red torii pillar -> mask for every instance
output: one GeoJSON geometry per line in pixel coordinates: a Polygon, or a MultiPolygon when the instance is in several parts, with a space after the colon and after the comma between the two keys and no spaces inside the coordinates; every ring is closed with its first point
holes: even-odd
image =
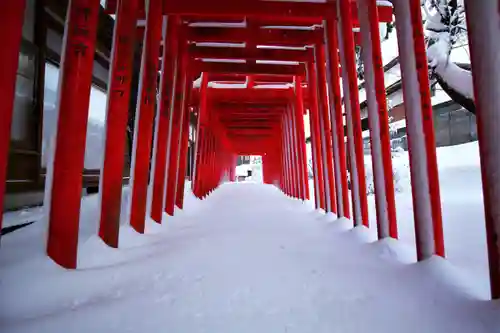
{"type": "Polygon", "coordinates": [[[207,142],[205,154],[205,161],[203,171],[203,178],[200,178],[204,181],[203,183],[202,196],[205,198],[210,192],[213,179],[213,175],[212,170],[214,142],[213,138],[213,134],[210,127],[210,123],[208,125],[206,133],[207,142]]]}
{"type": "Polygon", "coordinates": [[[288,112],[283,113],[283,125],[284,143],[284,147],[286,154],[286,160],[289,178],[289,195],[296,198],[297,183],[295,169],[295,164],[294,157],[295,153],[293,148],[294,148],[291,135],[291,125],[288,112]]]}
{"type": "Polygon", "coordinates": [[[350,218],[350,211],[349,194],[347,178],[347,161],[345,149],[344,134],[344,125],[341,101],[338,50],[338,45],[336,32],[337,28],[334,19],[324,20],[325,32],[325,39],[328,46],[327,51],[327,77],[329,84],[330,112],[330,116],[332,124],[332,133],[335,179],[337,199],[337,216],[350,218]]]}
{"type": "Polygon", "coordinates": [[[309,109],[311,133],[311,147],[313,167],[313,172],[315,180],[315,188],[316,208],[326,209],[325,200],[325,185],[323,175],[323,164],[321,144],[318,103],[317,94],[317,82],[314,62],[310,61],[308,64],[308,71],[309,105],[309,109]]]}
{"type": "Polygon", "coordinates": [[[192,186],[193,192],[199,199],[201,196],[201,179],[202,159],[204,158],[205,134],[205,128],[207,124],[208,110],[207,110],[208,77],[208,73],[204,72],[201,76],[200,95],[200,105],[198,113],[198,119],[196,135],[195,147],[193,173],[192,186]]]}
{"type": "Polygon", "coordinates": [[[99,194],[100,213],[99,236],[106,244],[114,248],[118,246],[123,176],[123,171],[125,163],[125,139],[124,134],[127,128],[130,94],[132,60],[134,51],[138,4],[137,0],[126,1],[120,0],[117,5],[115,24],[115,30],[112,49],[112,58],[110,72],[110,81],[108,87],[108,100],[106,114],[106,135],[104,151],[104,160],[100,175],[99,194]]]}
{"type": "Polygon", "coordinates": [[[208,194],[211,182],[211,175],[210,170],[212,159],[213,139],[211,130],[210,125],[210,121],[207,125],[205,133],[205,138],[206,142],[204,152],[204,157],[202,165],[202,175],[199,180],[202,182],[202,197],[205,198],[208,194]]]}
{"type": "MultiPolygon", "coordinates": [[[[25,0],[19,0],[2,6],[0,13],[0,20],[9,30],[3,37],[3,49],[0,53],[0,62],[3,66],[3,72],[0,78],[0,99],[2,102],[0,108],[0,207],[3,207],[3,202],[5,190],[6,178],[10,140],[11,127],[14,103],[16,83],[16,75],[18,67],[19,55],[23,24],[24,20],[25,0]]],[[[2,227],[3,214],[0,214],[0,231],[2,227]]]]}
{"type": "Polygon", "coordinates": [[[301,147],[299,137],[297,121],[296,117],[295,104],[295,97],[292,101],[289,108],[290,112],[289,116],[291,125],[291,131],[294,149],[294,166],[296,175],[297,189],[297,198],[304,200],[305,196],[304,182],[302,168],[303,160],[302,162],[301,147]]]}
{"type": "Polygon", "coordinates": [[[348,140],[350,163],[350,176],[352,187],[352,196],[354,216],[354,224],[357,226],[362,225],[369,226],[368,213],[368,207],[366,191],[366,184],[364,162],[364,152],[361,127],[361,123],[359,101],[355,63],[353,28],[352,24],[350,0],[340,0],[337,2],[339,26],[338,32],[339,38],[339,45],[341,60],[344,95],[348,134],[348,140]]]}
{"type": "Polygon", "coordinates": [[[295,148],[295,168],[297,180],[297,197],[301,199],[301,200],[305,200],[305,190],[303,174],[302,168],[303,164],[301,148],[301,143],[299,138],[299,134],[297,120],[297,114],[296,109],[294,104],[290,108],[290,117],[294,148],[295,148]]]}
{"type": "Polygon", "coordinates": [[[210,127],[208,123],[205,130],[205,134],[203,139],[205,142],[203,152],[203,157],[201,160],[202,162],[200,171],[201,171],[200,179],[201,189],[201,197],[204,199],[206,196],[208,189],[210,180],[209,177],[210,154],[211,152],[211,136],[210,127]]]}
{"type": "MultiPolygon", "coordinates": [[[[294,95],[290,110],[291,114],[290,115],[291,120],[292,132],[294,140],[294,145],[296,153],[295,157],[296,163],[295,167],[297,176],[298,195],[298,199],[305,200],[306,196],[306,190],[305,183],[308,178],[304,178],[303,167],[304,163],[303,159],[301,139],[300,138],[299,127],[298,122],[304,120],[301,118],[297,120],[297,113],[295,109],[296,99],[294,95]]],[[[305,145],[305,139],[304,142],[305,145]]]]}
{"type": "Polygon", "coordinates": [[[153,133],[153,124],[154,120],[159,57],[158,58],[161,37],[162,19],[161,9],[162,5],[161,0],[149,0],[146,21],[146,28],[144,36],[144,42],[141,67],[141,76],[139,86],[141,89],[135,117],[134,139],[133,146],[131,172],[131,180],[130,224],[138,233],[144,233],[145,225],[150,159],[151,144],[153,133]]]}
{"type": "Polygon", "coordinates": [[[213,190],[216,186],[217,180],[217,174],[216,170],[217,168],[217,161],[216,157],[217,153],[217,141],[214,135],[213,130],[212,132],[212,150],[210,155],[211,159],[210,168],[210,177],[211,181],[208,192],[207,194],[211,194],[213,190]]]}
{"type": "Polygon", "coordinates": [[[323,158],[327,160],[324,162],[325,188],[326,188],[325,193],[327,195],[328,207],[328,211],[337,213],[335,193],[335,185],[333,171],[333,161],[332,140],[329,115],[329,106],[326,88],[327,88],[326,71],[325,49],[323,43],[318,43],[315,47],[315,60],[318,76],[317,74],[318,84],[318,96],[321,103],[319,103],[320,107],[319,118],[321,128],[322,142],[323,140],[322,149],[323,158]]]}
{"type": "Polygon", "coordinates": [[[419,2],[410,2],[402,1],[394,1],[395,16],[403,84],[403,93],[405,104],[406,122],[408,139],[414,213],[417,256],[418,260],[423,260],[435,255],[444,256],[444,244],[440,208],[439,185],[437,174],[437,168],[432,111],[429,89],[427,62],[419,2]]]}
{"type": "Polygon", "coordinates": [[[285,112],[283,115],[283,128],[284,142],[284,146],[288,177],[288,195],[293,197],[294,193],[294,176],[293,172],[292,159],[291,144],[289,134],[289,123],[285,112]]]}
{"type": "Polygon", "coordinates": [[[428,64],[423,29],[420,3],[414,1],[410,3],[412,28],[413,32],[413,42],[415,57],[415,62],[420,92],[422,123],[424,135],[424,144],[426,152],[426,167],[428,183],[429,197],[432,219],[432,226],[434,237],[434,248],[435,254],[444,257],[445,255],[441,208],[441,204],[437,163],[434,126],[433,121],[433,112],[429,87],[428,64]]]}
{"type": "Polygon", "coordinates": [[[361,28],[367,101],[368,101],[368,118],[370,130],[371,148],[377,219],[377,230],[379,239],[387,237],[397,238],[397,229],[395,199],[389,126],[384,77],[384,72],[381,53],[381,45],[376,0],[358,0],[358,14],[361,28]]]}
{"type": "Polygon", "coordinates": [[[151,174],[152,174],[151,180],[152,184],[150,214],[152,219],[157,222],[161,223],[164,206],[165,184],[167,165],[167,144],[172,125],[172,116],[174,104],[174,97],[172,94],[172,88],[176,78],[179,60],[177,34],[178,36],[178,17],[171,15],[168,19],[166,39],[164,39],[162,61],[162,72],[160,84],[160,105],[157,117],[151,174]]]}
{"type": "Polygon", "coordinates": [[[192,77],[188,71],[187,78],[187,85],[186,89],[187,89],[184,102],[184,107],[182,123],[182,132],[180,144],[180,154],[178,165],[177,179],[176,198],[176,206],[181,209],[183,209],[183,204],[185,184],[186,174],[187,158],[188,146],[189,142],[190,116],[191,112],[189,108],[191,92],[192,88],[192,77]]]}
{"type": "Polygon", "coordinates": [[[283,191],[281,192],[285,193],[285,172],[283,156],[283,141],[281,129],[280,127],[279,139],[278,140],[277,159],[279,167],[278,171],[279,171],[278,178],[279,188],[283,191]]]}
{"type": "Polygon", "coordinates": [[[486,231],[489,263],[491,295],[494,300],[500,298],[500,214],[498,204],[500,200],[500,181],[498,175],[500,156],[499,136],[500,132],[500,121],[498,96],[500,96],[500,65],[498,58],[500,51],[500,45],[498,38],[500,31],[498,24],[500,13],[500,3],[496,1],[474,1],[466,0],[465,5],[467,20],[473,79],[479,142],[484,203],[486,231]]]}
{"type": "Polygon", "coordinates": [[[285,112],[283,115],[283,125],[284,143],[284,147],[286,156],[286,160],[288,176],[288,181],[289,179],[288,186],[289,196],[294,196],[294,180],[295,182],[292,163],[291,141],[290,143],[289,128],[290,126],[287,118],[287,114],[285,112]]]}
{"type": "Polygon", "coordinates": [[[285,134],[283,126],[283,121],[281,124],[281,141],[280,145],[281,149],[281,159],[282,171],[283,177],[282,175],[283,190],[286,195],[289,195],[290,191],[290,187],[289,182],[290,179],[289,174],[288,163],[286,149],[285,134]]]}
{"type": "Polygon", "coordinates": [[[304,123],[304,105],[303,101],[302,78],[299,76],[295,76],[294,79],[295,101],[295,117],[298,135],[298,139],[299,143],[301,158],[301,163],[300,168],[301,168],[304,190],[304,200],[310,198],[309,189],[309,182],[307,160],[306,149],[306,145],[304,123]]]}
{"type": "Polygon", "coordinates": [[[221,124],[219,120],[217,120],[217,125],[216,129],[217,133],[217,137],[219,138],[221,144],[220,145],[222,152],[222,159],[221,163],[222,171],[222,179],[227,182],[227,181],[231,181],[231,171],[233,167],[234,155],[232,152],[232,148],[226,133],[225,128],[221,124]]]}
{"type": "Polygon", "coordinates": [[[272,184],[272,182],[270,176],[270,175],[269,155],[265,153],[262,157],[262,161],[263,179],[263,183],[266,184],[272,184]]]}
{"type": "Polygon", "coordinates": [[[210,188],[210,194],[217,187],[218,183],[218,171],[217,173],[218,165],[218,153],[219,155],[218,147],[219,143],[212,129],[213,145],[213,150],[211,154],[212,161],[211,166],[211,171],[212,177],[211,175],[212,182],[210,188]]]}
{"type": "Polygon", "coordinates": [[[47,249],[47,255],[60,265],[66,268],[76,268],[80,209],[81,203],[82,180],[90,94],[99,8],[99,2],[92,0],[75,0],[70,2],[63,44],[59,91],[57,105],[58,119],[57,130],[54,145],[49,153],[45,191],[45,204],[48,209],[49,228],[48,232],[47,249]]]}
{"type": "MultiPolygon", "coordinates": [[[[199,198],[202,199],[203,185],[204,180],[203,177],[205,159],[205,155],[207,142],[207,135],[206,128],[202,128],[203,135],[198,134],[196,144],[197,151],[196,160],[197,163],[195,169],[193,193],[199,198]]],[[[203,125],[204,127],[207,125],[203,125]]]]}
{"type": "Polygon", "coordinates": [[[210,193],[213,191],[217,184],[217,158],[216,160],[217,154],[217,147],[218,143],[214,134],[213,129],[212,132],[212,142],[211,163],[211,170],[210,168],[211,174],[211,180],[212,180],[209,192],[210,193]]]}
{"type": "Polygon", "coordinates": [[[215,148],[214,155],[214,184],[212,190],[213,190],[219,186],[221,182],[222,174],[222,167],[223,155],[222,144],[219,137],[216,135],[214,135],[215,148]]]}
{"type": "Polygon", "coordinates": [[[273,156],[274,173],[274,177],[276,185],[282,192],[284,192],[283,187],[283,174],[282,170],[283,170],[282,160],[281,139],[281,135],[280,135],[276,137],[276,145],[275,152],[273,156]]]}
{"type": "Polygon", "coordinates": [[[188,59],[188,55],[185,49],[187,43],[180,37],[179,44],[179,54],[181,58],[180,69],[180,75],[177,76],[175,82],[175,87],[176,95],[174,98],[174,107],[172,117],[172,124],[170,134],[169,145],[167,155],[167,162],[168,164],[166,182],[165,211],[168,215],[173,216],[175,207],[175,193],[177,185],[177,178],[178,164],[180,149],[180,143],[183,114],[184,111],[187,111],[185,101],[189,82],[189,78],[187,73],[188,59]]]}

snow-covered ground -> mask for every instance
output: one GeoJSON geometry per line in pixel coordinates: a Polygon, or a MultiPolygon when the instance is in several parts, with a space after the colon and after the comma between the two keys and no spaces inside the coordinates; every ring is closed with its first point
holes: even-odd
{"type": "Polygon", "coordinates": [[[370,231],[362,227],[351,230],[351,222],[313,212],[309,205],[287,198],[272,186],[252,183],[224,184],[206,200],[201,202],[189,195],[186,202],[186,209],[173,218],[166,218],[162,227],[148,221],[147,235],[139,236],[126,226],[122,226],[119,250],[109,249],[95,235],[80,244],[79,270],[71,271],[61,269],[41,254],[15,261],[4,261],[18,250],[9,240],[27,242],[41,236],[42,223],[35,224],[5,237],[0,256],[0,331],[5,332],[239,332],[399,332],[494,332],[500,329],[500,303],[482,301],[456,268],[447,261],[437,258],[421,263],[407,264],[410,260],[404,246],[395,241],[370,242],[370,231]],[[20,237],[29,231],[32,237],[20,237]]]}
{"type": "MultiPolygon", "coordinates": [[[[437,152],[439,173],[446,256],[450,263],[461,271],[463,276],[471,282],[471,286],[476,294],[483,298],[489,298],[489,285],[486,241],[478,143],[474,142],[461,145],[437,148],[437,152]]],[[[394,153],[393,164],[395,177],[397,221],[400,243],[406,246],[410,261],[416,260],[415,239],[412,198],[408,156],[408,152],[394,153]]],[[[370,235],[372,240],[376,240],[376,221],[375,198],[372,193],[368,198],[369,209],[370,235]]],[[[371,177],[372,171],[371,156],[365,154],[365,162],[367,177],[367,185],[374,184],[371,177]]],[[[311,185],[310,193],[314,193],[311,185]]]]}

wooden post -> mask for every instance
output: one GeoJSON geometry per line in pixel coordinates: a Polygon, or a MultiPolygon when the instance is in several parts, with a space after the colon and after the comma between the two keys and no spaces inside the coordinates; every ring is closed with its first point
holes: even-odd
{"type": "Polygon", "coordinates": [[[170,133],[169,146],[167,154],[167,161],[168,165],[166,182],[165,211],[168,215],[173,216],[174,214],[175,202],[175,193],[177,185],[177,178],[178,164],[180,149],[179,150],[181,134],[182,121],[185,104],[184,100],[186,97],[188,76],[186,72],[187,68],[187,54],[184,50],[184,45],[185,41],[181,39],[179,47],[179,53],[181,57],[180,75],[176,81],[175,86],[176,95],[174,101],[174,106],[172,118],[172,125],[170,133]]]}
{"type": "Polygon", "coordinates": [[[465,5],[467,17],[468,30],[476,109],[481,165],[488,253],[489,262],[491,294],[493,299],[500,299],[500,246],[499,242],[500,236],[500,215],[498,203],[500,198],[500,180],[498,176],[498,170],[500,163],[500,119],[498,99],[500,95],[500,78],[498,74],[500,70],[500,45],[498,38],[500,31],[499,25],[500,5],[499,1],[474,1],[466,0],[465,5]]]}
{"type": "Polygon", "coordinates": [[[208,79],[208,73],[202,73],[201,79],[200,94],[200,105],[198,115],[198,121],[197,126],[195,148],[192,187],[193,185],[193,192],[197,197],[201,197],[201,183],[200,181],[202,169],[202,160],[204,157],[204,144],[205,130],[207,123],[208,109],[207,111],[208,79]]]}
{"type": "Polygon", "coordinates": [[[301,156],[301,170],[303,174],[302,176],[304,180],[304,189],[305,199],[310,199],[309,190],[309,182],[307,161],[306,148],[305,134],[304,123],[304,107],[303,98],[302,79],[299,75],[294,77],[295,101],[295,105],[294,112],[295,110],[296,123],[298,134],[298,138],[300,146],[301,156]]]}
{"type": "Polygon", "coordinates": [[[354,40],[352,29],[351,7],[349,0],[340,0],[337,2],[338,8],[338,13],[339,27],[338,31],[342,72],[345,108],[347,117],[348,141],[350,161],[350,178],[352,186],[352,193],[354,213],[354,224],[357,226],[362,225],[369,226],[364,159],[364,152],[361,127],[361,123],[356,71],[355,65],[354,44],[354,40]]]}
{"type": "Polygon", "coordinates": [[[358,15],[361,27],[365,76],[365,87],[368,104],[368,117],[370,129],[371,147],[375,193],[378,233],[379,240],[386,237],[397,238],[397,230],[394,185],[388,115],[384,79],[384,71],[382,61],[380,36],[376,0],[359,0],[358,5],[358,15]]]}
{"type": "Polygon", "coordinates": [[[333,160],[332,139],[330,123],[330,112],[326,88],[327,88],[326,71],[325,48],[322,43],[318,43],[315,48],[315,59],[317,71],[318,87],[318,95],[320,108],[319,117],[323,142],[322,146],[323,148],[322,153],[324,156],[325,161],[324,166],[325,183],[328,189],[327,196],[329,211],[337,213],[335,190],[335,184],[333,170],[333,160]]]}
{"type": "Polygon", "coordinates": [[[327,65],[327,74],[330,103],[330,113],[333,143],[335,181],[337,192],[337,216],[350,218],[350,213],[349,192],[347,178],[347,162],[344,139],[344,126],[341,101],[339,68],[338,45],[336,31],[336,22],[332,19],[324,20],[325,30],[325,38],[327,45],[327,51],[326,55],[327,65]]]}
{"type": "Polygon", "coordinates": [[[141,64],[141,76],[139,84],[140,96],[137,107],[135,119],[132,163],[131,168],[131,192],[130,215],[130,225],[139,233],[144,233],[146,213],[146,203],[148,188],[148,179],[150,163],[151,145],[153,133],[153,124],[154,120],[159,56],[158,58],[161,37],[162,19],[161,9],[162,5],[161,0],[148,0],[147,5],[147,11],[146,26],[141,64]]]}
{"type": "Polygon", "coordinates": [[[407,133],[409,146],[409,154],[414,212],[417,255],[418,260],[424,260],[436,254],[444,256],[444,249],[436,245],[436,239],[441,232],[435,233],[435,227],[440,228],[441,219],[435,220],[432,209],[431,188],[431,181],[428,170],[433,169],[437,172],[436,161],[432,162],[428,157],[429,153],[435,155],[434,142],[432,149],[428,150],[427,141],[435,142],[430,103],[430,95],[423,90],[429,91],[427,65],[423,35],[413,33],[414,28],[422,30],[422,23],[417,24],[418,18],[412,19],[412,13],[421,17],[419,4],[418,13],[414,13],[408,1],[400,0],[393,0],[396,20],[396,28],[401,65],[406,118],[407,133]],[[419,44],[420,54],[417,59],[415,47],[419,44]],[[428,125],[424,126],[424,116],[427,122],[431,121],[431,127],[428,125]],[[424,83],[420,80],[427,81],[427,87],[424,89],[424,83]],[[419,74],[418,66],[422,66],[421,74],[419,74]]]}
{"type": "Polygon", "coordinates": [[[100,214],[99,237],[109,246],[117,248],[118,243],[123,177],[125,158],[125,134],[127,129],[131,79],[131,69],[134,50],[138,3],[138,0],[119,0],[117,6],[110,72],[109,78],[108,93],[105,124],[106,130],[103,165],[100,175],[99,194],[100,214]]]}
{"type": "Polygon", "coordinates": [[[175,193],[175,203],[177,207],[183,209],[184,187],[186,175],[187,154],[189,134],[190,110],[190,100],[191,92],[193,81],[191,76],[188,72],[186,82],[186,93],[184,97],[184,101],[182,117],[182,124],[180,142],[178,167],[177,176],[176,174],[177,182],[177,187],[175,193]]]}
{"type": "Polygon", "coordinates": [[[326,210],[325,193],[325,186],[323,174],[323,163],[321,145],[321,141],[319,123],[319,114],[317,92],[317,85],[316,70],[314,62],[310,61],[308,64],[308,84],[310,100],[309,105],[310,109],[309,109],[311,132],[311,147],[315,178],[315,194],[317,197],[319,206],[317,207],[326,210]]]}
{"type": "Polygon", "coordinates": [[[167,31],[164,39],[162,61],[162,71],[160,85],[160,105],[157,117],[154,151],[151,171],[152,175],[151,205],[150,210],[151,219],[161,224],[164,205],[165,183],[167,165],[166,161],[168,136],[171,131],[172,123],[173,101],[174,97],[172,93],[173,82],[176,81],[178,65],[178,52],[177,48],[178,44],[177,38],[178,32],[178,18],[174,16],[168,17],[167,31]]]}
{"type": "MultiPolygon", "coordinates": [[[[3,72],[0,78],[0,99],[2,102],[0,108],[0,207],[3,207],[3,202],[5,190],[7,168],[8,162],[8,155],[10,143],[12,117],[13,113],[16,83],[16,76],[18,68],[19,56],[25,8],[25,0],[10,2],[4,2],[1,7],[0,16],[0,20],[5,28],[8,29],[8,33],[4,34],[2,43],[3,49],[0,53],[0,62],[3,67],[3,72]]],[[[0,214],[0,231],[2,227],[3,214],[0,214]]]]}
{"type": "Polygon", "coordinates": [[[54,146],[50,148],[45,190],[45,200],[44,205],[48,208],[49,226],[47,245],[47,254],[57,263],[66,268],[76,268],[77,262],[77,251],[82,185],[82,172],[84,165],[84,160],[90,93],[99,7],[99,2],[92,0],[72,0],[68,6],[66,27],[64,35],[59,85],[58,98],[56,108],[58,114],[57,131],[53,140],[54,146]]]}

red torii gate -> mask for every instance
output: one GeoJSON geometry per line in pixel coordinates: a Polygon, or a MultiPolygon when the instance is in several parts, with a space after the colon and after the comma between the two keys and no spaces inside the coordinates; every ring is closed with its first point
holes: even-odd
{"type": "MultiPolygon", "coordinates": [[[[355,225],[368,224],[363,155],[354,50],[355,40],[364,47],[367,94],[372,145],[379,237],[397,237],[396,219],[378,22],[392,20],[392,6],[378,6],[375,0],[341,0],[318,3],[246,0],[216,1],[195,0],[169,1],[109,0],[106,11],[116,15],[108,95],[105,156],[100,185],[101,207],[99,235],[108,246],[117,247],[125,134],[133,47],[135,39],[143,37],[143,50],[132,159],[130,223],[139,233],[143,233],[148,204],[151,218],[160,223],[163,211],[172,216],[175,204],[181,208],[184,189],[190,113],[197,112],[198,122],[192,192],[203,199],[226,177],[234,178],[235,154],[263,154],[265,182],[275,184],[288,195],[303,199],[308,197],[305,139],[302,117],[308,111],[311,121],[313,169],[316,207],[350,217],[340,86],[341,78],[345,105],[349,163],[352,185],[353,219],[355,225]],[[285,89],[266,88],[218,89],[209,87],[211,76],[235,82],[250,75],[252,83],[294,83],[285,89]],[[242,22],[245,18],[252,23],[244,27],[219,26],[204,28],[194,25],[206,22],[242,22]],[[219,43],[224,49],[201,47],[199,43],[219,43]],[[228,100],[235,104],[227,115],[223,103],[228,100]],[[265,110],[259,117],[254,115],[256,102],[265,110]],[[138,20],[146,19],[145,29],[137,28],[138,20]],[[269,61],[291,61],[295,64],[269,64],[269,61]],[[227,43],[247,43],[241,48],[233,48],[227,43]],[[202,72],[199,89],[192,86],[202,72]],[[361,34],[356,38],[352,28],[359,26],[361,34]],[[211,62],[220,58],[239,62],[211,62]],[[153,157],[150,177],[150,153],[153,146],[153,157]],[[273,46],[279,50],[264,49],[261,45],[273,46]],[[286,50],[282,46],[302,48],[298,50],[286,50]],[[273,95],[279,100],[270,104],[273,95]]],[[[71,0],[67,16],[58,104],[58,121],[56,141],[46,185],[49,226],[47,253],[56,262],[66,268],[76,268],[81,185],[90,89],[99,7],[99,0],[71,0]]],[[[411,172],[418,259],[423,260],[435,254],[444,256],[439,188],[424,39],[419,1],[393,0],[399,44],[410,151],[411,172]]],[[[500,298],[500,213],[496,204],[500,198],[500,180],[497,176],[500,154],[497,138],[500,128],[497,106],[500,84],[496,75],[500,70],[496,56],[500,50],[500,44],[495,38],[500,29],[497,25],[483,24],[478,20],[496,22],[499,11],[499,2],[466,0],[472,60],[485,204],[492,296],[500,298]]],[[[25,1],[15,1],[1,6],[0,18],[9,27],[0,60],[7,70],[0,80],[2,103],[0,115],[0,185],[4,186],[18,56],[25,1]]],[[[0,204],[4,193],[3,186],[0,190],[0,204]]]]}

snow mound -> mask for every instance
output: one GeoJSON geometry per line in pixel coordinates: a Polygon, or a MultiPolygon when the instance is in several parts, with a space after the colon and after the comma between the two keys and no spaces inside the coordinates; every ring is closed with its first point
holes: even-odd
{"type": "MultiPolygon", "coordinates": [[[[466,279],[474,282],[474,289],[484,298],[489,298],[489,279],[486,242],[482,188],[478,141],[464,144],[437,148],[437,153],[445,245],[446,256],[449,262],[463,270],[466,279]]],[[[410,181],[408,153],[403,152],[393,157],[393,167],[399,178],[395,181],[396,191],[396,206],[399,238],[402,243],[408,246],[408,255],[416,260],[415,240],[413,210],[410,181]],[[398,186],[402,187],[398,191],[398,186]]],[[[374,195],[368,196],[370,226],[375,231],[376,229],[376,213],[374,195]]]]}
{"type": "MultiPolygon", "coordinates": [[[[447,261],[437,258],[417,264],[405,264],[405,253],[398,241],[372,242],[373,230],[362,228],[352,229],[352,222],[345,219],[332,220],[331,216],[313,214],[306,204],[286,197],[274,186],[250,183],[229,183],[223,185],[202,202],[193,201],[197,212],[168,218],[165,229],[138,235],[125,225],[121,227],[120,249],[108,249],[97,237],[91,236],[80,248],[80,261],[78,270],[68,271],[57,266],[41,253],[30,258],[20,265],[0,261],[0,331],[5,332],[167,332],[385,332],[494,332],[500,329],[499,302],[484,302],[468,281],[460,278],[460,271],[447,261]]],[[[0,254],[1,259],[14,255],[20,249],[5,241],[0,254]]],[[[32,238],[42,236],[38,229],[27,227],[17,234],[33,233],[32,238]]]]}

